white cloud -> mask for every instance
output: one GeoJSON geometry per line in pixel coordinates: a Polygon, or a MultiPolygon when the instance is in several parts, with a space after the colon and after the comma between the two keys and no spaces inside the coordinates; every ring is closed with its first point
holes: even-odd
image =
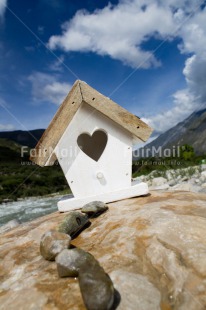
{"type": "Polygon", "coordinates": [[[3,18],[6,8],[7,2],[7,0],[0,0],[0,18],[3,18]]]}
{"type": "MultiPolygon", "coordinates": [[[[141,142],[133,146],[133,151],[134,151],[143,147],[155,140],[159,135],[153,135],[145,142],[141,142]]],[[[134,157],[134,154],[133,155],[134,157]]]]}
{"type": "Polygon", "coordinates": [[[10,131],[15,130],[15,127],[11,124],[0,124],[0,131],[10,131]]]}
{"type": "Polygon", "coordinates": [[[146,122],[148,124],[153,128],[154,128],[156,133],[160,133],[174,126],[179,122],[189,115],[194,111],[195,107],[199,107],[192,93],[190,93],[188,89],[185,89],[178,91],[174,94],[173,93],[174,103],[174,107],[169,110],[163,112],[152,117],[144,118],[141,119],[146,122]]]}
{"type": "Polygon", "coordinates": [[[51,64],[49,65],[49,69],[52,71],[61,72],[63,71],[63,67],[62,66],[64,62],[65,58],[64,55],[60,55],[62,56],[59,56],[57,60],[56,60],[51,64]]]}
{"type": "Polygon", "coordinates": [[[174,106],[169,110],[151,117],[145,118],[143,120],[155,129],[159,133],[163,132],[172,127],[184,119],[191,114],[194,110],[198,110],[202,109],[206,107],[206,59],[193,55],[186,60],[185,66],[183,71],[188,87],[188,88],[180,90],[173,94],[173,98],[174,106]]]}
{"type": "MultiPolygon", "coordinates": [[[[205,21],[206,15],[206,9],[204,9],[204,10],[196,12],[183,26],[180,30],[180,31],[179,35],[183,38],[183,43],[179,46],[182,53],[194,53],[198,55],[199,56],[206,56],[206,25],[205,21]]],[[[185,15],[183,15],[183,20],[185,17],[185,15]]]]}
{"type": "Polygon", "coordinates": [[[37,28],[39,34],[42,35],[44,34],[45,28],[44,26],[38,26],[38,30],[37,28]]]}
{"type": "Polygon", "coordinates": [[[50,75],[45,73],[39,72],[34,72],[33,74],[28,77],[30,78],[28,78],[32,85],[32,95],[34,100],[38,102],[48,102],[60,105],[70,90],[71,88],[71,83],[61,82],[58,81],[58,77],[55,75],[50,75]]]}
{"type": "Polygon", "coordinates": [[[130,66],[135,67],[140,65],[141,68],[147,68],[151,66],[159,66],[160,63],[150,51],[146,51],[141,48],[141,44],[147,40],[152,35],[156,33],[163,37],[171,33],[174,26],[172,12],[168,7],[159,6],[155,1],[145,0],[147,1],[131,0],[129,1],[121,1],[118,5],[114,7],[110,4],[102,10],[97,10],[91,14],[83,10],[76,13],[72,20],[62,25],[62,34],[53,36],[49,40],[48,44],[51,49],[55,49],[59,48],[65,51],[75,51],[86,52],[91,51],[101,55],[107,55],[112,58],[117,59],[130,66]],[[142,7],[145,3],[147,7],[142,7]]]}
{"type": "Polygon", "coordinates": [[[187,83],[187,88],[176,92],[173,96],[174,100],[174,105],[172,109],[145,120],[159,132],[162,132],[177,124],[185,118],[195,110],[199,110],[206,107],[206,34],[206,8],[192,17],[182,28],[180,32],[182,37],[182,43],[180,47],[181,52],[187,54],[194,54],[186,60],[183,72],[187,83]]]}
{"type": "Polygon", "coordinates": [[[198,102],[201,108],[202,105],[206,105],[206,58],[202,58],[201,56],[194,55],[187,59],[183,72],[185,76],[188,86],[188,87],[196,99],[196,102],[198,102]]]}
{"type": "Polygon", "coordinates": [[[159,132],[165,131],[186,117],[196,109],[202,108],[206,103],[206,22],[206,9],[201,5],[203,1],[197,0],[121,0],[118,5],[114,6],[110,4],[101,10],[97,10],[92,13],[85,11],[78,11],[74,17],[68,22],[62,25],[62,33],[59,35],[54,35],[49,39],[48,46],[52,49],[60,49],[66,52],[74,51],[83,52],[93,52],[99,55],[107,55],[124,63],[134,68],[143,68],[156,67],[161,64],[157,56],[147,50],[143,50],[142,44],[152,37],[162,40],[171,40],[177,37],[183,41],[179,46],[180,52],[189,55],[183,71],[187,84],[187,88],[178,90],[173,96],[173,107],[169,110],[157,115],[148,118],[147,121],[159,132]]]}
{"type": "Polygon", "coordinates": [[[35,51],[35,47],[33,46],[25,46],[25,50],[28,52],[34,52],[35,51]]]}
{"type": "MultiPolygon", "coordinates": [[[[110,4],[104,8],[90,13],[84,10],[78,11],[74,17],[69,22],[62,24],[62,34],[51,36],[47,45],[52,49],[61,49],[67,52],[73,51],[84,52],[90,51],[102,55],[107,55],[112,58],[117,59],[132,67],[147,68],[153,66],[159,66],[160,62],[151,52],[142,49],[142,43],[148,40],[151,36],[155,36],[161,39],[166,39],[171,40],[177,27],[181,25],[188,15],[196,9],[201,0],[121,0],[118,5],[114,6],[110,4]]],[[[204,19],[202,16],[202,22],[204,25],[204,19]]]]}

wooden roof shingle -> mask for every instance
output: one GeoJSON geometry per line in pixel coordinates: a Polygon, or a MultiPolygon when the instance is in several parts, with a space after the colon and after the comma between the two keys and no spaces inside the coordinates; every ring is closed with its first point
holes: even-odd
{"type": "Polygon", "coordinates": [[[140,119],[123,108],[107,97],[98,92],[83,81],[77,80],[55,115],[48,127],[43,134],[30,158],[32,161],[41,166],[49,165],[53,164],[56,158],[54,154],[51,156],[54,149],[79,108],[82,103],[86,103],[131,133],[131,135],[143,141],[147,140],[151,134],[152,129],[140,119]]]}

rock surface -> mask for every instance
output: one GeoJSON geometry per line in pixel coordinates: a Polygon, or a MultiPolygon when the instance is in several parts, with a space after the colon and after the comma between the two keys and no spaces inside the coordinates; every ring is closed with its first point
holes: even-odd
{"type": "Polygon", "coordinates": [[[20,225],[20,222],[18,220],[14,219],[15,220],[12,220],[8,222],[4,225],[0,227],[0,234],[10,230],[11,229],[12,229],[20,225]]]}
{"type": "Polygon", "coordinates": [[[54,230],[50,230],[43,234],[42,238],[41,236],[40,247],[40,252],[43,257],[47,260],[51,261],[55,260],[55,258],[59,253],[65,249],[68,249],[70,245],[71,237],[68,235],[54,230]]]}
{"type": "Polygon", "coordinates": [[[73,237],[79,233],[89,222],[88,216],[87,215],[77,211],[72,211],[67,215],[66,215],[59,225],[58,228],[58,230],[59,232],[67,234],[73,237]]]}
{"type": "Polygon", "coordinates": [[[83,209],[82,207],[81,212],[88,214],[88,216],[90,216],[95,217],[99,215],[107,210],[108,210],[108,206],[103,202],[99,201],[95,201],[91,202],[83,206],[83,209]]]}
{"type": "MultiPolygon", "coordinates": [[[[91,253],[99,262],[106,272],[110,275],[115,287],[121,295],[121,300],[117,309],[123,309],[125,305],[129,305],[125,310],[133,310],[130,300],[135,300],[136,310],[149,310],[153,309],[170,310],[202,310],[206,308],[206,236],[205,232],[206,222],[206,195],[201,193],[181,192],[162,192],[152,191],[150,196],[131,199],[109,204],[109,212],[103,213],[100,218],[91,219],[92,225],[83,231],[77,238],[72,241],[73,245],[91,253]],[[121,279],[127,279],[127,283],[123,283],[121,279]],[[134,283],[139,283],[135,290],[134,283]],[[150,308],[152,302],[155,308],[150,308]],[[140,306],[138,302],[145,306],[140,306]]],[[[42,235],[47,231],[55,228],[65,216],[65,214],[54,213],[28,223],[23,224],[1,235],[0,242],[0,309],[14,310],[18,309],[25,310],[31,309],[56,310],[60,309],[85,310],[77,278],[59,278],[55,262],[48,262],[39,254],[39,243],[42,235]]]]}
{"type": "Polygon", "coordinates": [[[159,291],[145,276],[139,275],[125,271],[120,270],[116,270],[111,273],[111,278],[114,283],[116,288],[120,294],[121,298],[118,309],[121,310],[129,309],[130,310],[144,309],[151,310],[160,310],[161,295],[159,291]]]}

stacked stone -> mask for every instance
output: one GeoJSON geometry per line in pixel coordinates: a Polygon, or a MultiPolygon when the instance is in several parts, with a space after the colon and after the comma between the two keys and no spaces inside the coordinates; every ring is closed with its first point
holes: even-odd
{"type": "Polygon", "coordinates": [[[114,302],[114,287],[111,279],[105,272],[93,255],[78,248],[70,248],[72,239],[76,237],[83,229],[91,224],[89,218],[96,217],[107,210],[109,208],[103,202],[95,201],[84,206],[80,212],[74,211],[69,213],[60,224],[57,230],[51,230],[47,232],[42,236],[40,244],[40,253],[46,260],[53,261],[55,260],[57,264],[57,270],[59,277],[78,277],[79,284],[83,300],[85,305],[88,310],[109,310],[113,308],[114,302]]]}

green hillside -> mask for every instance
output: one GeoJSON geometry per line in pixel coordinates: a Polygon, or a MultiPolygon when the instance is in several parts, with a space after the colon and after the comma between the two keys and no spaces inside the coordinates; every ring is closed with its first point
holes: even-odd
{"type": "Polygon", "coordinates": [[[59,165],[55,165],[52,167],[45,167],[43,168],[36,165],[29,161],[29,154],[27,154],[21,159],[21,146],[15,142],[5,139],[0,139],[0,203],[4,201],[11,200],[16,200],[19,198],[23,198],[31,196],[40,196],[62,191],[68,190],[69,191],[67,183],[62,171],[59,165]]]}

